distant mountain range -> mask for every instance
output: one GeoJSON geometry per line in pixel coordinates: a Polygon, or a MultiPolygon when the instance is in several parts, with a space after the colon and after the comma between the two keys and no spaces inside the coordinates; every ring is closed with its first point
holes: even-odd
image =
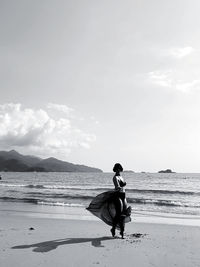
{"type": "Polygon", "coordinates": [[[86,166],[84,165],[79,165],[59,160],[55,158],[51,157],[46,159],[42,159],[38,157],[32,156],[23,155],[14,150],[10,150],[12,151],[0,151],[0,171],[21,172],[32,172],[36,171],[41,172],[103,172],[100,169],[86,166]]]}

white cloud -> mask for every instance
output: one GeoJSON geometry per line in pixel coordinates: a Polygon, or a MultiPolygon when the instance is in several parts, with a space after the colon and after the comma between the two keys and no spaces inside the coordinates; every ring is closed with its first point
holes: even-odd
{"type": "Polygon", "coordinates": [[[175,89],[179,91],[186,92],[184,93],[190,92],[192,91],[200,88],[200,80],[191,80],[193,81],[185,82],[181,81],[177,81],[176,86],[175,84],[175,89]]]}
{"type": "Polygon", "coordinates": [[[8,103],[10,104],[6,104],[0,105],[0,142],[1,148],[6,149],[14,148],[27,153],[36,153],[36,155],[45,156],[58,155],[56,154],[64,155],[70,153],[71,150],[78,147],[86,148],[90,148],[90,144],[96,140],[95,135],[87,133],[75,125],[75,120],[67,117],[68,112],[72,112],[72,109],[68,108],[67,106],[54,104],[48,104],[48,109],[54,109],[64,112],[63,116],[58,117],[51,114],[46,110],[42,109],[36,110],[28,108],[24,108],[19,104],[8,103]]]}
{"type": "Polygon", "coordinates": [[[52,103],[48,103],[47,106],[48,109],[50,109],[65,113],[66,114],[68,114],[74,111],[75,110],[65,105],[58,104],[52,103]]]}
{"type": "Polygon", "coordinates": [[[188,64],[184,61],[184,64],[178,60],[169,61],[169,56],[177,59],[181,59],[186,57],[190,55],[196,51],[193,47],[189,46],[183,47],[176,47],[169,49],[163,50],[163,55],[167,56],[166,60],[162,65],[164,68],[166,64],[168,69],[164,70],[157,70],[149,72],[146,77],[149,82],[157,86],[161,87],[170,88],[171,90],[175,90],[184,93],[191,93],[196,91],[200,89],[199,87],[200,85],[199,72],[196,68],[196,59],[192,58],[188,64]]]}
{"type": "Polygon", "coordinates": [[[192,47],[188,46],[189,47],[176,48],[172,48],[169,50],[169,54],[174,57],[178,58],[182,58],[189,55],[190,54],[196,50],[192,47]]]}
{"type": "Polygon", "coordinates": [[[152,83],[158,86],[171,88],[172,89],[185,93],[189,93],[193,91],[198,90],[200,87],[200,81],[199,79],[189,80],[190,81],[186,80],[177,79],[176,76],[176,72],[174,72],[171,70],[167,71],[157,71],[149,72],[148,75],[148,80],[152,83]]]}
{"type": "Polygon", "coordinates": [[[148,78],[149,76],[150,82],[151,82],[157,85],[165,87],[170,87],[172,84],[171,75],[171,71],[153,71],[148,73],[148,78]]]}

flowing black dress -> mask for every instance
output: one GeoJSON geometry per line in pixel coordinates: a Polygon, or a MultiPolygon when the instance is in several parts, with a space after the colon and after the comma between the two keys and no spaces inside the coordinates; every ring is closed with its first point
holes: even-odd
{"type": "MultiPolygon", "coordinates": [[[[99,218],[107,224],[111,226],[113,226],[115,215],[116,217],[116,208],[115,201],[117,197],[118,199],[118,192],[115,190],[110,190],[112,191],[107,191],[96,196],[91,202],[88,208],[86,208],[86,209],[99,218]]],[[[128,213],[124,215],[124,222],[127,223],[131,221],[130,212],[131,214],[131,208],[130,208],[128,213]]],[[[119,229],[120,227],[119,223],[115,226],[119,229]]]]}

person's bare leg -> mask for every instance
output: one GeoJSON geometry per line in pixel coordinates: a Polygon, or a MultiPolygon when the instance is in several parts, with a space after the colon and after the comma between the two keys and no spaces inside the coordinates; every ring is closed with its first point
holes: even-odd
{"type": "Polygon", "coordinates": [[[123,240],[124,236],[125,222],[124,219],[125,221],[125,216],[121,215],[123,216],[120,216],[120,234],[123,240]]]}
{"type": "Polygon", "coordinates": [[[117,224],[120,223],[120,218],[123,206],[122,208],[122,206],[123,204],[121,199],[120,198],[116,198],[114,204],[115,204],[116,214],[113,220],[113,226],[110,231],[111,231],[113,237],[115,236],[115,232],[117,224]]]}

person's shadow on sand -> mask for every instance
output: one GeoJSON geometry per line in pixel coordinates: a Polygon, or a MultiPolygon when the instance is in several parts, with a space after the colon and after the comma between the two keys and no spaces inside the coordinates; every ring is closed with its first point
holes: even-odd
{"type": "Polygon", "coordinates": [[[59,246],[63,245],[76,244],[88,242],[91,242],[92,246],[97,247],[105,247],[101,244],[101,240],[102,241],[113,239],[112,237],[103,237],[99,238],[72,238],[60,239],[42,242],[29,245],[21,245],[12,247],[12,249],[21,249],[30,248],[34,248],[33,251],[36,252],[48,252],[55,249],[59,246]]]}

